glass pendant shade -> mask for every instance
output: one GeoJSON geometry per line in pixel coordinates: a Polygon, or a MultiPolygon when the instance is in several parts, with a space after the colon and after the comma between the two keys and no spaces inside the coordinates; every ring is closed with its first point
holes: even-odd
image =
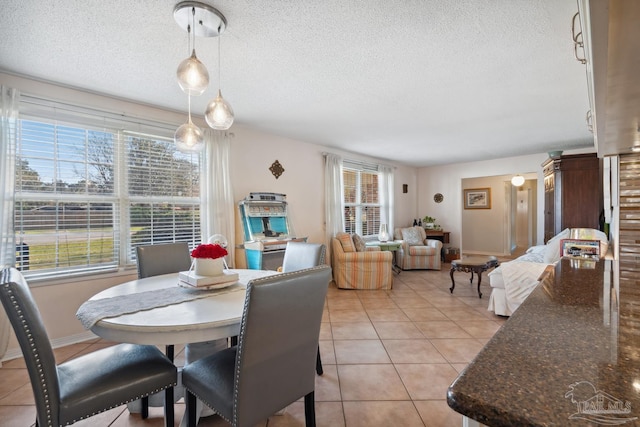
{"type": "Polygon", "coordinates": [[[518,187],[523,185],[525,181],[525,178],[521,175],[515,175],[511,180],[512,185],[518,187]]]}
{"type": "Polygon", "coordinates": [[[188,122],[178,127],[174,135],[174,141],[178,150],[184,153],[196,153],[202,151],[205,145],[203,131],[191,121],[190,117],[188,122]]]}
{"type": "Polygon", "coordinates": [[[208,103],[205,113],[205,118],[208,125],[212,128],[218,130],[226,130],[230,128],[234,120],[234,114],[231,106],[224,100],[219,89],[217,97],[208,103]]]}
{"type": "Polygon", "coordinates": [[[189,95],[196,96],[200,95],[207,89],[209,82],[209,74],[205,66],[197,57],[194,48],[191,55],[191,56],[180,63],[177,72],[177,77],[179,85],[184,92],[189,95]]]}

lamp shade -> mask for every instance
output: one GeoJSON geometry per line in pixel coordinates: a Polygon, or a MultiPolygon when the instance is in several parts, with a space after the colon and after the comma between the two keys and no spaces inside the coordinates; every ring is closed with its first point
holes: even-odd
{"type": "Polygon", "coordinates": [[[201,129],[197,126],[189,119],[189,121],[178,128],[174,135],[174,141],[178,150],[184,153],[196,153],[202,151],[204,147],[204,137],[201,129]]]}
{"type": "Polygon", "coordinates": [[[217,130],[226,130],[230,128],[234,120],[234,114],[231,106],[223,99],[220,89],[217,95],[207,106],[205,113],[205,120],[210,127],[217,130]]]}
{"type": "Polygon", "coordinates": [[[517,175],[513,177],[512,176],[511,182],[513,186],[517,186],[518,187],[523,185],[525,181],[525,178],[521,175],[517,175]]]}
{"type": "Polygon", "coordinates": [[[192,55],[181,62],[177,70],[177,77],[178,83],[182,90],[188,95],[197,96],[202,94],[207,89],[209,82],[209,75],[207,70],[203,63],[196,57],[195,49],[192,50],[192,55]]]}

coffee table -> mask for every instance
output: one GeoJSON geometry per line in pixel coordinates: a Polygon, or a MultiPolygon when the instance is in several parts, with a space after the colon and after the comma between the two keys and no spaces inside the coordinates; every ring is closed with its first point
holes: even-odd
{"type": "Polygon", "coordinates": [[[453,260],[451,263],[450,275],[452,284],[450,291],[452,294],[455,287],[454,274],[455,271],[470,272],[471,274],[470,283],[473,283],[474,273],[476,273],[478,277],[478,295],[480,299],[482,296],[480,289],[482,272],[487,271],[488,269],[497,267],[500,264],[495,256],[475,256],[473,257],[468,257],[463,259],[453,260]]]}

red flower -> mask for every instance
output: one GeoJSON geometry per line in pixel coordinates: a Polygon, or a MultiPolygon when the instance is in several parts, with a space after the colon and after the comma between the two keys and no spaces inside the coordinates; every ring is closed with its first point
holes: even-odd
{"type": "Polygon", "coordinates": [[[191,253],[192,258],[208,258],[215,259],[224,257],[228,254],[227,250],[218,244],[199,244],[191,253]]]}

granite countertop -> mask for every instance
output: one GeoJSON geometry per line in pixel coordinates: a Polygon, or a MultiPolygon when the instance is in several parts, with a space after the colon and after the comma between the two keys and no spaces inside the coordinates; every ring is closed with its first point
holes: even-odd
{"type": "Polygon", "coordinates": [[[640,425],[640,304],[640,278],[620,280],[616,261],[606,260],[594,261],[562,259],[555,267],[547,270],[540,284],[451,385],[448,390],[447,399],[449,406],[458,412],[487,426],[533,426],[640,425]]]}

